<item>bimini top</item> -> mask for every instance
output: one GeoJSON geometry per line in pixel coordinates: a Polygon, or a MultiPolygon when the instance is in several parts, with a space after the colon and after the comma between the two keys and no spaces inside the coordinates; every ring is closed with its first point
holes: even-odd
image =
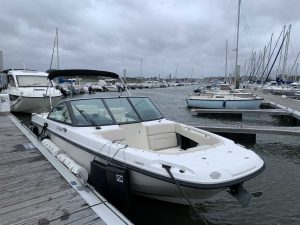
{"type": "Polygon", "coordinates": [[[52,80],[57,77],[73,77],[73,78],[78,76],[79,77],[99,77],[97,76],[113,78],[118,79],[119,77],[120,76],[115,73],[106,71],[91,70],[83,69],[67,69],[63,70],[49,70],[45,72],[49,73],[48,78],[50,80],[52,80]]]}

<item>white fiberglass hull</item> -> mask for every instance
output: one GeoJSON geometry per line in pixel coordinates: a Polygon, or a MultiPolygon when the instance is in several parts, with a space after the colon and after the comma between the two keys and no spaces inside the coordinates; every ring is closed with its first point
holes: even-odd
{"type": "Polygon", "coordinates": [[[187,99],[187,107],[192,108],[197,108],[218,109],[234,109],[232,108],[239,109],[259,109],[260,104],[262,103],[262,99],[235,99],[237,100],[231,99],[227,99],[229,100],[223,99],[216,99],[210,98],[212,99],[189,98],[191,99],[187,99]]]}
{"type": "MultiPolygon", "coordinates": [[[[253,152],[236,145],[231,141],[220,137],[216,138],[222,140],[223,144],[213,147],[208,148],[204,146],[203,150],[178,151],[178,153],[168,153],[140,150],[126,146],[118,142],[113,142],[100,138],[99,134],[112,129],[114,136],[118,137],[118,126],[113,128],[103,127],[98,131],[95,127],[87,128],[81,128],[71,127],[48,120],[47,134],[53,142],[69,155],[72,159],[85,168],[90,175],[90,164],[94,159],[104,164],[116,165],[128,169],[130,176],[130,184],[132,193],[143,196],[159,200],[175,203],[187,205],[188,203],[176,185],[162,165],[172,165],[172,172],[181,187],[192,203],[196,203],[209,198],[228,187],[241,183],[258,175],[264,169],[264,162],[253,152]],[[222,175],[221,180],[212,179],[209,174],[214,173],[220,173],[214,171],[221,171],[222,175]],[[228,163],[231,159],[233,163],[228,163]]],[[[182,127],[184,132],[190,132],[192,136],[198,133],[205,139],[214,139],[215,134],[210,138],[206,132],[193,128],[189,128],[179,124],[177,126],[182,127]]],[[[45,121],[41,115],[34,115],[32,122],[41,131],[45,121]]],[[[169,124],[171,122],[165,121],[150,121],[146,125],[159,125],[163,123],[169,124]]],[[[131,125],[138,129],[138,126],[145,126],[146,124],[131,125]]]]}
{"type": "MultiPolygon", "coordinates": [[[[183,197],[176,184],[164,181],[137,171],[129,169],[130,177],[130,188],[133,194],[134,194],[154,199],[168,202],[173,203],[185,205],[190,205],[184,197],[183,197]]],[[[98,157],[95,157],[95,155],[77,147],[70,143],[60,138],[55,135],[51,135],[51,140],[58,146],[62,149],[75,161],[86,169],[90,175],[90,170],[91,162],[95,159],[100,162],[106,164],[107,160],[102,159],[98,157]]],[[[198,189],[200,188],[183,187],[181,186],[184,192],[189,198],[190,201],[194,204],[198,203],[215,195],[225,189],[224,188],[198,189]]]]}

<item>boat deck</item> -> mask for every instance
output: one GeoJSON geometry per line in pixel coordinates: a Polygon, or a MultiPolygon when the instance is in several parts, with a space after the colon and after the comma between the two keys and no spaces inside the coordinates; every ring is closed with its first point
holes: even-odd
{"type": "Polygon", "coordinates": [[[0,122],[1,126],[0,137],[0,181],[0,225],[10,224],[106,224],[95,212],[91,207],[73,188],[29,140],[14,124],[8,117],[7,114],[0,113],[0,122]]]}

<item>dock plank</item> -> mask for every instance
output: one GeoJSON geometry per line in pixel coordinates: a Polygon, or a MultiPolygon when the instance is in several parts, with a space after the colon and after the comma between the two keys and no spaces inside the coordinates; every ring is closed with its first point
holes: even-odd
{"type": "Polygon", "coordinates": [[[89,225],[95,224],[104,225],[105,223],[95,216],[92,212],[88,210],[85,210],[74,213],[68,219],[64,221],[60,218],[50,222],[49,225],[61,225],[63,221],[66,225],[66,223],[70,225],[74,225],[91,224],[89,225]]]}
{"type": "Polygon", "coordinates": [[[258,133],[267,134],[288,135],[300,136],[300,127],[284,127],[264,126],[254,126],[242,124],[237,126],[235,125],[217,125],[219,126],[213,125],[199,125],[195,126],[195,127],[211,132],[223,132],[236,133],[255,134],[260,134],[258,133]]]}
{"type": "Polygon", "coordinates": [[[12,209],[7,213],[1,215],[1,221],[10,224],[19,223],[20,221],[24,221],[24,223],[33,219],[37,221],[42,218],[45,218],[50,221],[57,219],[67,214],[69,215],[75,212],[88,208],[87,203],[76,193],[69,193],[71,194],[64,195],[57,198],[51,199],[50,194],[48,200],[36,204],[32,204],[29,206],[21,208],[12,209]]]}
{"type": "Polygon", "coordinates": [[[16,190],[8,194],[0,196],[1,199],[2,197],[1,203],[2,207],[5,207],[17,204],[33,199],[37,198],[54,193],[70,189],[71,187],[68,185],[51,185],[51,187],[48,186],[50,185],[44,185],[37,188],[34,187],[30,189],[31,188],[25,189],[21,189],[17,191],[16,190]]]}
{"type": "Polygon", "coordinates": [[[290,114],[292,113],[282,109],[257,109],[253,110],[247,109],[200,109],[194,108],[196,109],[191,109],[191,112],[197,114],[238,114],[260,114],[277,115],[292,115],[290,114]]]}
{"type": "Polygon", "coordinates": [[[82,198],[36,148],[26,150],[22,144],[31,143],[7,116],[8,114],[0,113],[0,122],[1,126],[0,137],[0,197],[0,225],[23,224],[106,224],[90,207],[82,198]]]}
{"type": "Polygon", "coordinates": [[[286,107],[289,108],[293,109],[297,111],[300,111],[300,101],[298,100],[293,99],[289,98],[285,98],[280,95],[275,95],[270,93],[266,93],[259,89],[255,91],[254,90],[254,95],[255,94],[265,99],[266,100],[271,101],[286,107]]]}

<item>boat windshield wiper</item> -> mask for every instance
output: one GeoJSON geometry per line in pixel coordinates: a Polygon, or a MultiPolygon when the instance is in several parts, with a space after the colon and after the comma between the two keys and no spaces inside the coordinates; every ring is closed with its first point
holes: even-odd
{"type": "Polygon", "coordinates": [[[74,104],[74,106],[78,111],[86,120],[87,121],[92,125],[96,127],[96,129],[100,129],[100,127],[91,116],[87,113],[86,112],[85,110],[81,109],[80,109],[76,106],[74,104]]]}

